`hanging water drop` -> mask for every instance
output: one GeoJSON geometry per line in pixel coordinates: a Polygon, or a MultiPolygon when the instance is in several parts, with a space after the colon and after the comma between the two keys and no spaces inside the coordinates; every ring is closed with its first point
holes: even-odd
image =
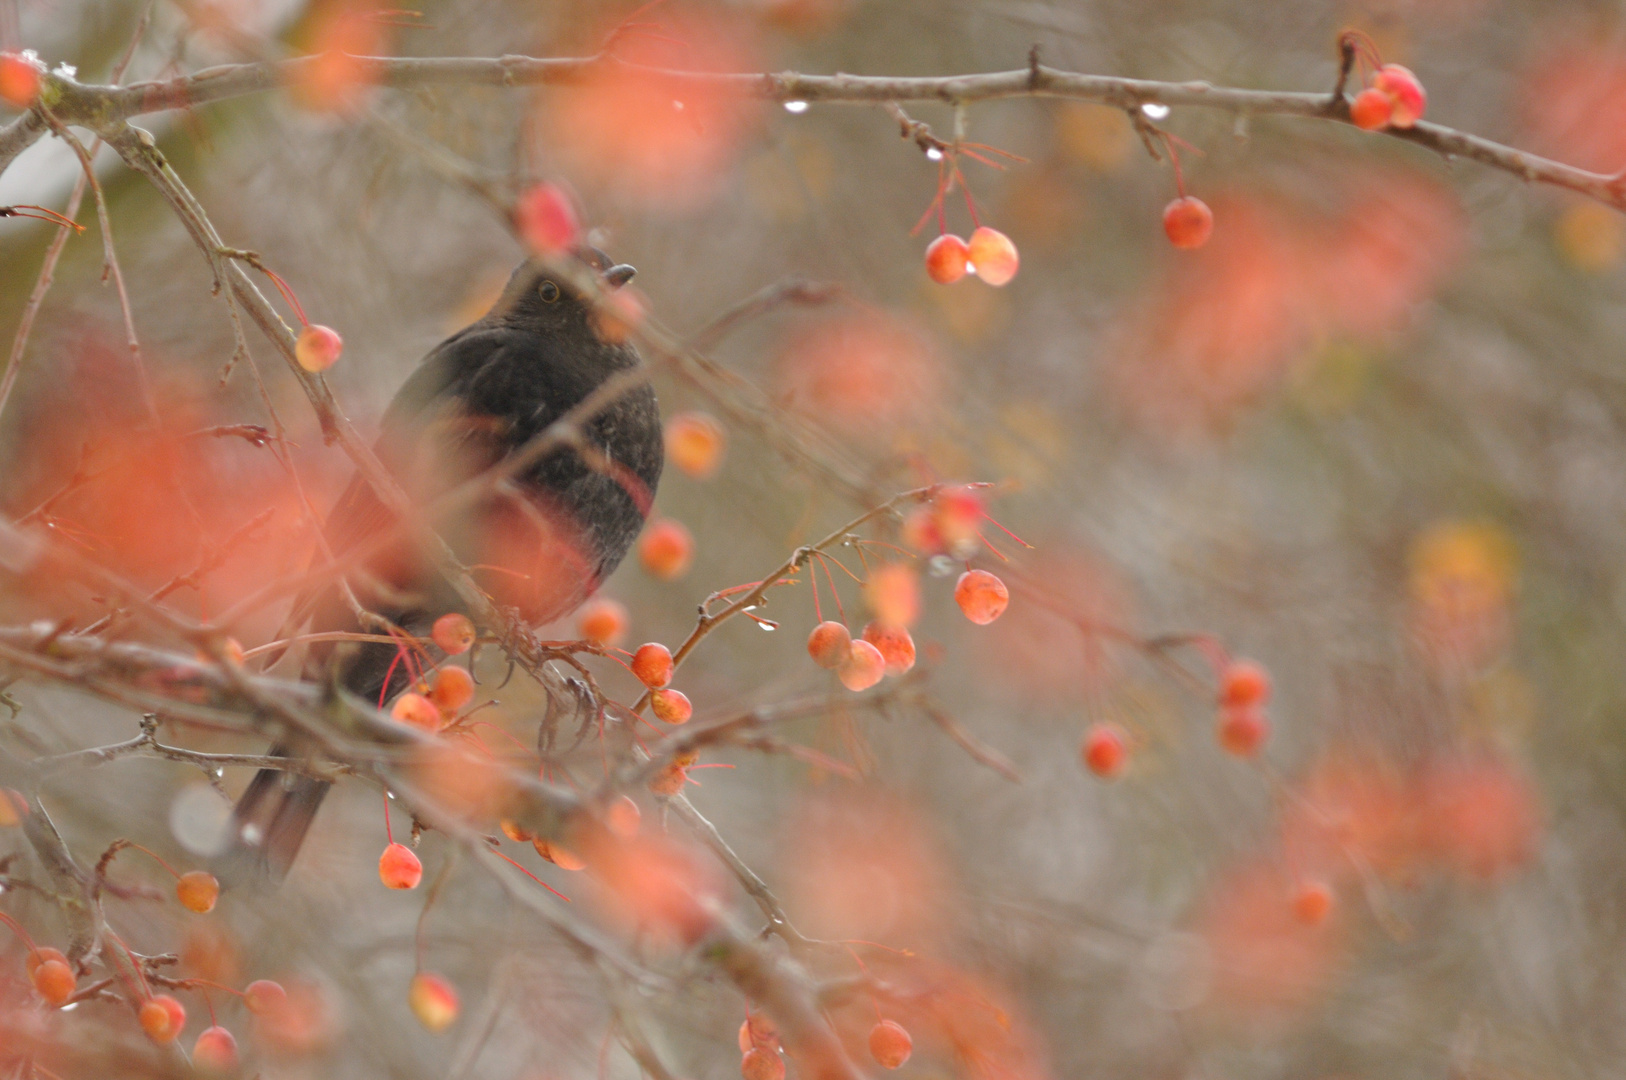
{"type": "Polygon", "coordinates": [[[800,114],[804,113],[808,110],[809,106],[808,102],[800,100],[793,100],[784,102],[784,107],[787,112],[794,114],[800,114]]]}

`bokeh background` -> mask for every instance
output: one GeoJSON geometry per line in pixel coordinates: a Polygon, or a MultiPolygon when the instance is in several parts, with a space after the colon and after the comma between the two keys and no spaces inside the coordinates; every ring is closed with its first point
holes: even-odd
{"type": "MultiPolygon", "coordinates": [[[[688,334],[752,292],[792,276],[841,285],[845,300],[772,311],[730,334],[711,355],[764,392],[778,416],[883,492],[941,478],[999,482],[991,510],[1031,551],[989,530],[1019,574],[1081,620],[1142,634],[1206,632],[1274,674],[1273,739],[1255,763],[1225,756],[1213,740],[1212,674],[1196,652],[1176,654],[1190,676],[1022,598],[986,629],[959,616],[949,578],[927,575],[916,638],[935,700],[1022,773],[1016,784],[975,763],[914,708],[857,714],[801,648],[815,617],[806,581],[772,596],[773,634],[738,620],[707,641],[679,677],[702,717],[828,689],[831,711],[784,734],[861,772],[850,779],[787,757],[721,750],[690,794],[813,936],[865,940],[862,963],[905,993],[880,1005],[915,1034],[906,1074],[923,1077],[1563,1077],[1613,1074],[1623,1051],[1626,842],[1625,672],[1626,338],[1622,219],[1602,206],[1341,125],[1182,108],[1160,123],[1183,140],[1186,185],[1214,208],[1214,239],[1199,252],[1173,250],[1159,224],[1175,182],[1116,110],[1041,98],[971,107],[966,136],[1026,158],[1003,171],[964,164],[982,218],[1016,241],[1023,269],[1008,287],[930,283],[912,227],[933,198],[938,170],[879,107],[690,101],[681,117],[623,85],[397,92],[354,85],[342,67],[325,81],[143,120],[232,246],[256,250],[347,343],[329,382],[364,431],[429,346],[482,311],[522,252],[496,203],[540,178],[569,184],[662,325],[688,334]],[[1082,733],[1102,721],[1132,733],[1128,773],[1107,784],[1080,765],[1082,733]],[[1291,901],[1306,879],[1333,887],[1332,914],[1306,926],[1291,901]]],[[[1501,0],[1078,2],[943,0],[669,0],[623,46],[648,59],[714,69],[936,75],[1020,68],[1033,44],[1059,69],[1261,88],[1330,90],[1340,28],[1358,26],[1429,88],[1429,119],[1608,172],[1626,165],[1626,41],[1615,5],[1501,0]]],[[[604,978],[433,834],[421,847],[429,877],[450,874],[421,927],[425,956],[460,988],[465,1014],[447,1035],[422,1032],[405,1005],[424,895],[385,893],[372,867],[382,836],[377,794],[358,785],[331,798],[297,870],[276,897],[228,894],[207,920],[133,900],[109,915],[134,944],[231,983],[274,974],[309,994],[310,1021],[297,1032],[259,1032],[224,998],[216,1003],[264,1076],[632,1077],[637,1065],[612,1046],[604,978]]],[[[208,614],[308,558],[310,523],[269,452],[238,440],[155,437],[87,199],[0,422],[0,504],[15,518],[85,469],[99,476],[55,509],[61,535],[138,580],[162,583],[269,506],[272,517],[179,607],[208,614]]],[[[106,151],[98,160],[161,430],[282,420],[311,503],[325,509],[351,472],[264,341],[221,382],[234,338],[204,261],[156,193],[106,151]]],[[[332,2],[157,3],[131,78],[325,47],[420,55],[589,54],[632,5],[451,0],[359,22],[332,2]]],[[[861,507],[733,423],[725,466],[707,482],[669,471],[655,507],[695,533],[694,566],[673,583],[625,566],[605,588],[633,612],[629,642],[680,640],[708,592],[753,580],[861,507]]],[[[226,805],[186,766],[130,760],[54,781],[44,800],[85,859],[121,834],[196,863],[173,823],[226,805]]],[[[735,1076],[741,999],[700,964],[656,957],[678,985],[632,1006],[677,1076],[735,1076]]],[[[119,0],[4,0],[0,41],[104,79],[145,5],[119,0]]],[[[70,691],[21,683],[0,735],[17,754],[54,752],[129,738],[138,718],[70,691]]],[[[9,342],[52,230],[0,221],[0,339],[9,342]]],[[[0,177],[0,203],[62,204],[78,166],[48,139],[0,177]]],[[[127,1016],[95,1003],[52,1020],[84,1048],[140,1045],[127,1016]]],[[[8,578],[1,603],[10,621],[95,608],[86,594],[8,578]]],[[[663,411],[720,410],[699,388],[658,369],[663,411]]],[[[507,688],[494,717],[525,741],[535,729],[524,689],[507,688]]],[[[832,1013],[857,1052],[875,1015],[863,995],[832,1013]]],[[[837,948],[814,959],[825,978],[856,975],[859,961],[837,948]]],[[[21,891],[0,905],[49,928],[50,907],[21,891]]],[[[585,885],[527,855],[526,864],[585,906],[585,885]]],[[[270,640],[281,611],[237,628],[246,647],[270,640]]],[[[946,139],[954,128],[947,108],[908,107],[946,139]]],[[[161,873],[124,855],[121,873],[160,884],[161,873]]],[[[632,700],[632,680],[604,664],[606,687],[632,700]]],[[[970,231],[965,204],[950,197],[949,228],[970,231]]],[[[173,731],[198,747],[257,746],[173,731]]],[[[856,627],[863,601],[842,582],[856,627]]]]}

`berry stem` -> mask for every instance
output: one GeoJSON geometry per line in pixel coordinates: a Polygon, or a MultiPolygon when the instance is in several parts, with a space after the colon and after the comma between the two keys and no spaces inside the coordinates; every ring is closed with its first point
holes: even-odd
{"type": "Polygon", "coordinates": [[[28,933],[14,918],[0,911],[0,921],[13,930],[22,940],[30,952],[37,951],[37,947],[28,933]]]}

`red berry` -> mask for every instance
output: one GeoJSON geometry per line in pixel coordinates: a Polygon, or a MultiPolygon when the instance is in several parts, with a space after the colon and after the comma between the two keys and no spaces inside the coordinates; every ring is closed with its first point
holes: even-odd
{"type": "Polygon", "coordinates": [[[574,853],[556,843],[540,838],[534,838],[532,843],[539,856],[567,871],[579,871],[585,868],[586,864],[584,860],[574,853]]]}
{"type": "Polygon", "coordinates": [[[1170,241],[1176,248],[1193,249],[1203,246],[1209,239],[1213,226],[1213,216],[1209,207],[1201,200],[1193,196],[1183,196],[1172,201],[1166,206],[1163,215],[1164,228],[1170,241]]]}
{"type": "Polygon", "coordinates": [[[656,689],[667,686],[671,681],[673,674],[673,658],[669,649],[661,643],[648,643],[639,647],[633,655],[630,666],[632,672],[647,688],[656,689]]]}
{"type": "Polygon", "coordinates": [[[761,1047],[752,1047],[742,1055],[741,1074],[744,1080],[783,1080],[786,1074],[786,1068],[782,1058],[777,1050],[761,1047]]]}
{"type": "Polygon", "coordinates": [[[266,1015],[274,1013],[283,1007],[288,999],[285,988],[278,982],[263,979],[252,982],[245,988],[244,998],[247,1008],[255,1014],[266,1015]]]}
{"type": "Polygon", "coordinates": [[[414,976],[410,983],[408,996],[409,1006],[420,1023],[429,1031],[437,1034],[445,1030],[457,1019],[460,1007],[457,993],[448,981],[435,974],[420,972],[414,976]]]}
{"type": "Polygon", "coordinates": [[[139,1009],[139,1023],[152,1042],[166,1044],[175,1040],[184,1028],[186,1014],[183,1006],[174,998],[168,995],[158,995],[148,999],[139,1009]]]}
{"type": "Polygon", "coordinates": [[[438,618],[432,628],[431,637],[435,644],[448,655],[458,655],[468,651],[476,640],[475,628],[471,620],[459,613],[449,613],[438,618]]]}
{"type": "Polygon", "coordinates": [[[475,694],[474,680],[466,668],[455,666],[447,666],[438,670],[428,697],[445,715],[455,714],[471,702],[475,694]]]}
{"type": "Polygon", "coordinates": [[[1326,919],[1332,908],[1335,898],[1331,888],[1325,883],[1318,881],[1306,881],[1299,886],[1293,898],[1293,908],[1296,918],[1302,923],[1312,926],[1319,925],[1326,919]]]}
{"type": "Polygon", "coordinates": [[[869,1046],[872,1055],[877,1062],[887,1069],[897,1069],[907,1062],[912,1052],[912,1040],[907,1030],[895,1021],[887,1019],[879,1022],[873,1027],[869,1035],[869,1046]]]}
{"type": "Polygon", "coordinates": [[[679,691],[668,688],[651,691],[651,708],[656,718],[665,723],[677,725],[685,723],[692,717],[692,705],[687,696],[679,691]]]}
{"type": "Polygon", "coordinates": [[[1373,88],[1385,94],[1392,100],[1393,110],[1390,121],[1395,127],[1410,128],[1425,114],[1427,102],[1426,93],[1419,80],[1409,69],[1397,64],[1384,64],[1373,77],[1373,88]]]}
{"type": "Polygon", "coordinates": [[[850,652],[851,640],[850,632],[844,624],[828,620],[818,624],[810,634],[807,644],[808,653],[817,665],[827,669],[835,669],[845,662],[850,652]]]}
{"type": "Polygon", "coordinates": [[[966,572],[959,578],[955,590],[955,599],[967,619],[978,625],[987,625],[999,618],[1007,608],[1009,601],[1009,592],[1002,580],[992,573],[977,568],[966,572]]]}
{"type": "Polygon", "coordinates": [[[1086,733],[1081,750],[1083,761],[1092,772],[1105,779],[1114,779],[1123,773],[1127,763],[1128,753],[1128,741],[1124,731],[1115,724],[1099,723],[1091,726],[1086,733]]]}
{"type": "Polygon", "coordinates": [[[46,1002],[53,1006],[60,1006],[69,1000],[74,994],[77,984],[77,979],[71,968],[64,960],[48,959],[38,965],[31,974],[31,981],[35,989],[46,1002]]]}
{"type": "Polygon", "coordinates": [[[577,215],[571,199],[562,189],[554,185],[545,183],[534,186],[521,195],[515,207],[515,225],[527,247],[535,254],[544,256],[558,254],[574,246],[580,231],[577,215]]]}
{"type": "Polygon", "coordinates": [[[667,459],[682,472],[697,479],[705,479],[714,474],[721,465],[726,438],[725,430],[716,419],[702,412],[687,412],[675,415],[667,422],[665,436],[667,459]]]}
{"type": "Polygon", "coordinates": [[[890,675],[900,675],[913,668],[916,657],[915,644],[906,628],[874,621],[866,626],[862,634],[863,639],[876,647],[885,661],[885,672],[890,675]]]}
{"type": "Polygon", "coordinates": [[[67,958],[63,953],[53,947],[39,947],[31,951],[24,960],[27,972],[31,978],[40,965],[52,959],[67,964],[67,958]]]}
{"type": "Polygon", "coordinates": [[[195,913],[207,913],[213,909],[219,896],[220,888],[218,880],[210,873],[200,870],[194,870],[181,875],[177,881],[176,890],[177,898],[182,906],[195,913]]]}
{"type": "Polygon", "coordinates": [[[1352,123],[1363,130],[1372,131],[1384,128],[1390,123],[1394,108],[1393,101],[1388,95],[1374,87],[1370,87],[1358,93],[1350,106],[1350,115],[1352,123]]]}
{"type": "Polygon", "coordinates": [[[1255,706],[1228,706],[1223,709],[1217,727],[1217,738],[1222,748],[1230,754],[1240,757],[1252,757],[1270,735],[1270,724],[1262,709],[1255,706]]]}
{"type": "Polygon", "coordinates": [[[1262,706],[1269,701],[1272,688],[1268,671],[1261,665],[1251,660],[1239,659],[1231,662],[1221,671],[1218,699],[1221,706],[1262,706]]]}
{"type": "Polygon", "coordinates": [[[578,632],[582,638],[602,646],[612,646],[622,641],[630,621],[629,614],[625,606],[615,600],[605,597],[596,597],[586,602],[578,612],[577,621],[578,632]]]}
{"type": "Polygon", "coordinates": [[[29,107],[37,96],[40,88],[40,70],[21,55],[10,53],[0,53],[0,99],[20,109],[29,107]]]}
{"type": "Polygon", "coordinates": [[[428,698],[414,691],[401,694],[392,707],[391,712],[392,718],[401,723],[432,733],[438,732],[444,724],[440,709],[428,698]]]}
{"type": "Polygon", "coordinates": [[[296,358],[301,367],[312,373],[328,370],[340,357],[343,346],[342,337],[330,327],[314,324],[307,324],[301,330],[296,340],[296,358]]]}
{"type": "Polygon", "coordinates": [[[421,881],[423,871],[421,861],[408,847],[393,841],[384,850],[379,861],[379,876],[384,885],[390,888],[404,890],[415,888],[421,881]]]}
{"type": "Polygon", "coordinates": [[[236,1070],[238,1063],[238,1055],[236,1039],[228,1029],[217,1025],[208,1028],[199,1034],[193,1049],[193,1066],[204,1073],[226,1074],[236,1070]]]}
{"type": "Polygon", "coordinates": [[[935,283],[950,284],[962,279],[968,271],[970,261],[968,245],[956,235],[943,234],[929,244],[925,253],[925,264],[928,275],[935,283]]]}
{"type": "Polygon", "coordinates": [[[692,561],[694,542],[689,530],[679,522],[668,518],[650,524],[641,538],[639,548],[640,561],[647,571],[661,580],[674,580],[684,575],[692,561]]]}
{"type": "Polygon", "coordinates": [[[762,1047],[772,1050],[778,1049],[780,1042],[776,1026],[765,1012],[749,1012],[738,1030],[738,1043],[742,1054],[747,1053],[754,1047],[762,1047]]]}
{"type": "Polygon", "coordinates": [[[1005,234],[985,226],[979,226],[971,235],[968,246],[969,259],[979,278],[991,286],[1003,286],[1015,277],[1019,268],[1019,256],[1016,246],[1005,234]]]}
{"type": "Polygon", "coordinates": [[[872,572],[864,585],[864,595],[867,605],[880,621],[895,625],[906,626],[913,624],[919,616],[921,603],[918,573],[913,566],[899,562],[892,562],[879,567],[872,572]]]}
{"type": "Polygon", "coordinates": [[[533,835],[516,822],[508,819],[500,819],[499,824],[500,830],[510,839],[516,842],[529,842],[533,840],[533,835]]]}
{"type": "Polygon", "coordinates": [[[626,795],[620,795],[610,804],[605,813],[605,821],[610,830],[623,837],[637,836],[641,826],[641,811],[636,802],[626,795]]]}
{"type": "Polygon", "coordinates": [[[886,660],[874,645],[865,640],[856,640],[851,643],[847,659],[837,668],[839,680],[851,691],[862,691],[879,683],[886,673],[886,660]]]}

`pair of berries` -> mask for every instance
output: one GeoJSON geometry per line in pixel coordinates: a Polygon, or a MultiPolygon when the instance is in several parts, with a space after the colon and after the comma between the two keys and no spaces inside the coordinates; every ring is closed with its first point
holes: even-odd
{"type": "Polygon", "coordinates": [[[1381,65],[1372,76],[1371,83],[1356,96],[1350,107],[1350,120],[1361,129],[1371,131],[1387,127],[1410,128],[1424,115],[1427,103],[1426,92],[1415,75],[1403,66],[1391,63],[1381,65]]]}
{"type": "Polygon", "coordinates": [[[987,226],[977,226],[968,241],[952,234],[943,234],[929,244],[925,254],[926,270],[933,281],[942,284],[950,284],[963,278],[972,271],[988,285],[1003,286],[1015,277],[1020,263],[1018,250],[1008,236],[987,226]]]}

